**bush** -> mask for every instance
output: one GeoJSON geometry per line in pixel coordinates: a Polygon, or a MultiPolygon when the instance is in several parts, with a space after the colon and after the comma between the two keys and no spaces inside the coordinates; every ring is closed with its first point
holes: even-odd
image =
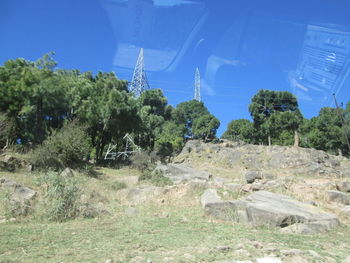
{"type": "Polygon", "coordinates": [[[132,165],[132,166],[141,172],[142,174],[146,172],[153,171],[156,165],[155,164],[159,159],[156,154],[155,152],[140,152],[142,153],[137,153],[131,156],[130,161],[131,159],[132,165]]]}
{"type": "Polygon", "coordinates": [[[159,171],[156,170],[151,173],[146,173],[142,174],[139,178],[139,181],[148,181],[154,185],[157,186],[162,186],[171,185],[173,184],[171,180],[163,175],[160,171],[159,171]]]}
{"type": "Polygon", "coordinates": [[[43,179],[47,186],[47,192],[44,199],[45,203],[45,213],[47,217],[50,221],[55,221],[60,222],[76,218],[79,214],[79,208],[80,204],[79,200],[81,191],[76,184],[75,179],[61,176],[53,172],[49,172],[43,179]]]}
{"type": "Polygon", "coordinates": [[[65,167],[76,168],[81,168],[85,166],[84,158],[88,155],[91,148],[90,139],[86,132],[84,127],[80,126],[74,122],[69,122],[61,130],[52,132],[54,133],[46,139],[41,146],[37,147],[32,154],[31,161],[35,167],[42,169],[52,168],[57,170],[65,167]]]}
{"type": "Polygon", "coordinates": [[[127,188],[127,186],[125,182],[115,181],[111,183],[110,186],[111,189],[116,191],[127,188]]]}

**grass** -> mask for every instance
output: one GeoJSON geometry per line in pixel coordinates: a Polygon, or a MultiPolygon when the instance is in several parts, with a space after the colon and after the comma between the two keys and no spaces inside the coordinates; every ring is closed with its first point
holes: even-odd
{"type": "MultiPolygon", "coordinates": [[[[267,253],[264,248],[272,247],[280,250],[295,248],[305,251],[312,250],[317,252],[323,257],[330,257],[340,262],[349,255],[350,247],[350,227],[344,225],[328,233],[310,236],[304,236],[292,234],[282,234],[278,230],[262,228],[255,229],[244,225],[227,222],[216,221],[204,215],[202,208],[196,199],[200,194],[194,193],[183,200],[177,200],[177,195],[169,196],[172,200],[163,203],[149,200],[146,204],[134,206],[138,212],[133,216],[125,212],[128,206],[119,200],[116,193],[120,187],[119,182],[131,177],[136,177],[140,174],[135,170],[127,168],[117,169],[99,168],[100,175],[96,178],[91,178],[78,173],[75,177],[80,187],[88,193],[97,192],[96,202],[102,201],[112,215],[102,215],[95,219],[84,219],[80,218],[62,223],[50,222],[31,216],[14,221],[0,224],[0,262],[104,262],[108,259],[118,262],[145,262],[149,257],[155,262],[214,262],[218,260],[246,260],[263,256],[267,253]],[[240,246],[249,252],[251,256],[237,255],[235,251],[240,246]],[[263,245],[264,249],[257,249],[252,245],[253,241],[258,241],[263,245]],[[215,248],[219,246],[230,246],[232,250],[222,251],[215,248]]],[[[36,179],[40,175],[20,173],[0,173],[0,177],[5,177],[41,192],[41,187],[36,179]]],[[[0,201],[0,216],[3,215],[3,205],[0,201]]],[[[3,191],[0,190],[0,200],[3,200],[3,191]]],[[[318,260],[310,258],[310,263],[318,260]]]]}
{"type": "Polygon", "coordinates": [[[3,224],[0,237],[0,262],[103,262],[108,259],[112,259],[116,262],[145,262],[148,257],[157,262],[209,262],[227,259],[247,260],[244,256],[235,256],[234,251],[222,252],[215,247],[226,245],[234,248],[241,244],[254,257],[264,257],[264,251],[255,248],[251,245],[253,241],[260,241],[263,245],[282,249],[295,248],[305,250],[314,250],[322,256],[330,256],[340,262],[348,254],[350,242],[348,238],[350,231],[349,227],[341,227],[329,233],[322,235],[310,236],[288,235],[279,233],[278,231],[260,228],[256,230],[246,226],[224,222],[215,222],[203,216],[202,210],[198,207],[164,207],[152,205],[137,207],[140,212],[139,216],[128,216],[123,212],[125,208],[121,206],[113,217],[101,218],[97,220],[91,219],[69,221],[64,223],[54,223],[16,222],[3,224]],[[162,212],[170,213],[168,217],[163,217],[162,212]]]}

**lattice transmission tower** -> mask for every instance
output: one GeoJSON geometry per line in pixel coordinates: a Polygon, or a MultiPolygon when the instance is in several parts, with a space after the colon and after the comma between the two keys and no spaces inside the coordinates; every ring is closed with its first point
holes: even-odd
{"type": "Polygon", "coordinates": [[[144,59],[144,55],[143,48],[141,48],[133,74],[132,80],[129,86],[129,90],[134,93],[136,97],[140,96],[140,94],[144,91],[148,89],[150,89],[147,78],[145,70],[144,59]]]}
{"type": "Polygon", "coordinates": [[[200,91],[201,87],[200,78],[200,73],[198,68],[196,68],[195,74],[194,91],[194,99],[200,102],[201,100],[201,95],[200,91]]]}

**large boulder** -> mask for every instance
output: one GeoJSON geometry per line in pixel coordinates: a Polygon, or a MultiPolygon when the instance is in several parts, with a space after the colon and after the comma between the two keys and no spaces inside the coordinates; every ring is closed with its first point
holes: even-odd
{"type": "Polygon", "coordinates": [[[166,165],[162,164],[158,164],[154,171],[155,172],[157,171],[162,173],[165,177],[169,178],[174,184],[178,184],[185,183],[191,181],[207,181],[212,178],[211,174],[205,171],[200,171],[188,166],[184,164],[168,164],[166,165]]]}
{"type": "Polygon", "coordinates": [[[265,191],[258,191],[242,199],[230,201],[224,201],[219,198],[215,190],[207,190],[202,197],[202,201],[206,214],[213,216],[220,219],[229,219],[254,226],[278,227],[283,228],[293,225],[297,225],[293,232],[305,233],[309,234],[323,232],[332,229],[340,224],[338,218],[334,215],[326,213],[311,205],[300,202],[288,196],[273,193],[265,191]]]}

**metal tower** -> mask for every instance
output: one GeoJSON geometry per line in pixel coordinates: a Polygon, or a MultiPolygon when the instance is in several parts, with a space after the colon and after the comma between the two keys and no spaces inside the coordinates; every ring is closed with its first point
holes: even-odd
{"type": "Polygon", "coordinates": [[[201,100],[200,87],[201,89],[200,78],[200,73],[198,68],[196,68],[195,76],[194,89],[194,99],[200,102],[201,100]]]}
{"type": "Polygon", "coordinates": [[[134,93],[136,97],[140,96],[140,95],[144,90],[149,89],[150,89],[145,71],[144,61],[144,57],[143,48],[141,48],[133,74],[132,80],[129,86],[129,90],[134,93]]]}

